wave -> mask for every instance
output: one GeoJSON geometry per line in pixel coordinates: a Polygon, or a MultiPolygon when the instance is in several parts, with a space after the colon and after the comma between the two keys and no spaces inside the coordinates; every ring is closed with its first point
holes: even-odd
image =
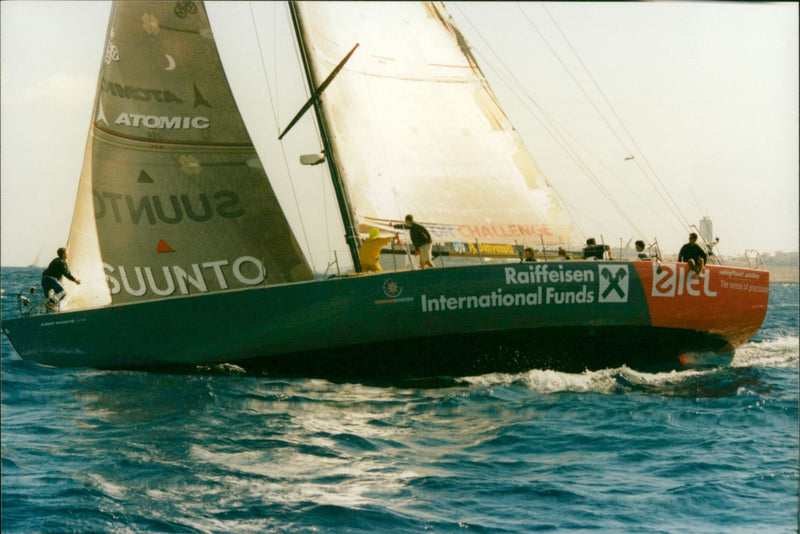
{"type": "Polygon", "coordinates": [[[623,394],[639,391],[643,392],[660,390],[673,389],[690,380],[708,375],[709,370],[687,370],[653,373],[639,372],[622,365],[622,367],[595,371],[585,371],[579,374],[537,369],[517,374],[496,373],[479,376],[462,378],[463,381],[475,386],[515,386],[546,394],[569,392],[585,393],[591,392],[609,395],[623,394]]]}
{"type": "Polygon", "coordinates": [[[797,336],[788,336],[756,343],[749,343],[738,349],[730,366],[713,368],[672,370],[667,372],[646,372],[633,370],[626,366],[580,373],[569,373],[538,369],[516,374],[495,373],[461,378],[461,382],[473,387],[488,388],[500,386],[519,387],[542,394],[573,393],[595,393],[605,395],[643,394],[648,395],[706,397],[734,396],[761,389],[760,380],[753,373],[754,368],[796,368],[800,359],[798,352],[799,341],[797,336]]]}
{"type": "Polygon", "coordinates": [[[749,342],[737,349],[734,357],[730,367],[796,367],[800,359],[800,339],[796,336],[782,336],[777,338],[756,342],[749,342]]]}
{"type": "MultiPolygon", "coordinates": [[[[796,336],[782,336],[774,339],[747,343],[738,349],[729,367],[701,368],[691,368],[658,372],[637,371],[625,366],[581,373],[571,373],[542,369],[534,369],[519,373],[493,373],[477,376],[416,380],[407,380],[395,385],[401,389],[432,389],[466,386],[481,389],[496,386],[519,387],[542,394],[552,394],[565,392],[616,395],[636,393],[674,396],[695,395],[702,391],[701,395],[715,396],[734,393],[727,386],[732,382],[749,380],[738,375],[750,368],[797,367],[800,360],[800,339],[796,336]]],[[[255,376],[266,377],[261,373],[227,363],[207,366],[191,366],[184,371],[192,374],[235,376],[255,376]]],[[[322,385],[331,386],[335,383],[322,380],[322,385]]],[[[315,381],[301,380],[308,387],[315,381]]],[[[296,388],[297,382],[289,380],[296,388]]]]}

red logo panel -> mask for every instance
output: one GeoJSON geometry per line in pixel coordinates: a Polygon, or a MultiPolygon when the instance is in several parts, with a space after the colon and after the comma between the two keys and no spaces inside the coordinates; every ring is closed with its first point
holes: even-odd
{"type": "Polygon", "coordinates": [[[650,311],[652,326],[706,331],[724,335],[734,347],[746,341],[759,330],[766,313],[769,289],[769,272],[713,265],[706,267],[705,276],[702,280],[683,263],[655,262],[634,262],[642,283],[650,311]]]}

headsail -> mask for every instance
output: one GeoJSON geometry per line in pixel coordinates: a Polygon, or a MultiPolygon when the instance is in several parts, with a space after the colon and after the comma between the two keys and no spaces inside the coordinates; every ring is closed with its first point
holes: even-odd
{"type": "Polygon", "coordinates": [[[437,241],[504,243],[566,243],[575,240],[572,227],[541,173],[500,106],[462,36],[441,3],[393,2],[297,2],[302,37],[318,85],[355,43],[361,45],[321,98],[331,144],[360,229],[384,225],[411,213],[429,229],[437,241]]]}
{"type": "Polygon", "coordinates": [[[121,2],[113,4],[106,46],[69,244],[71,269],[85,282],[73,290],[69,308],[76,308],[312,279],[311,271],[296,242],[257,155],[230,90],[202,2],[121,2]]]}

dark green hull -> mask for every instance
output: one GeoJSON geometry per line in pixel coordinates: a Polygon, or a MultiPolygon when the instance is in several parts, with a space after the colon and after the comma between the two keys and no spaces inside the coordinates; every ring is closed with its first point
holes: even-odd
{"type": "MultiPolygon", "coordinates": [[[[259,368],[272,375],[336,378],[384,378],[476,375],[491,372],[517,372],[537,367],[571,371],[627,365],[634,368],[675,367],[686,354],[712,352],[730,360],[733,348],[757,332],[766,310],[766,293],[752,293],[761,297],[741,304],[749,313],[733,311],[731,317],[748,316],[732,330],[705,324],[695,327],[696,317],[683,311],[686,295],[673,295],[678,312],[673,321],[654,320],[650,309],[657,282],[647,279],[651,264],[643,262],[541,262],[533,264],[490,265],[376,274],[296,284],[224,292],[7,320],[2,326],[21,357],[52,366],[82,366],[108,369],[236,363],[259,368]]],[[[709,269],[711,296],[690,294],[692,309],[721,304],[720,273],[709,269]]],[[[735,324],[731,319],[718,324],[735,324]]]]}

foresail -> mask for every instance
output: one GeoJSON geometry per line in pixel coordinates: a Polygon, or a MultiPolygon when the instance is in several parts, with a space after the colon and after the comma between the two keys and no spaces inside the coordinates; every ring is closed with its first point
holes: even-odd
{"type": "Polygon", "coordinates": [[[360,46],[322,96],[322,108],[339,168],[361,232],[372,226],[385,227],[411,213],[430,230],[438,242],[559,244],[574,241],[574,233],[567,216],[555,198],[544,177],[498,103],[464,39],[441,3],[395,2],[298,2],[302,33],[317,85],[357,42],[360,46]]]}
{"type": "Polygon", "coordinates": [[[71,291],[71,308],[203,293],[312,279],[311,271],[298,246],[266,176],[235,103],[222,66],[203,3],[197,2],[125,2],[113,4],[94,112],[69,243],[71,270],[86,282],[71,291]]]}

